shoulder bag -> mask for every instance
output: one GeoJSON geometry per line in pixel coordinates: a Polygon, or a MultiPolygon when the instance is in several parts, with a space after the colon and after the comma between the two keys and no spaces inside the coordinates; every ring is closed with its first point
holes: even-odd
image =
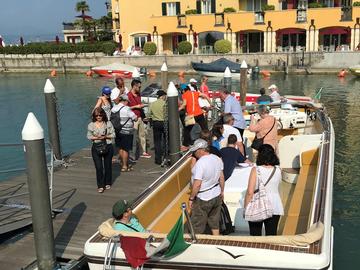
{"type": "MultiPolygon", "coordinates": [[[[108,153],[108,149],[106,139],[105,139],[101,141],[96,143],[94,141],[93,145],[98,155],[103,156],[107,154],[108,153]]],[[[107,123],[105,123],[106,127],[105,128],[105,133],[104,135],[108,134],[107,133],[107,123]]]]}
{"type": "MultiPolygon", "coordinates": [[[[195,125],[194,124],[196,123],[194,115],[189,115],[188,113],[185,117],[184,122],[185,122],[185,126],[195,125]]],[[[194,95],[191,91],[192,99],[192,103],[193,107],[192,109],[193,113],[195,109],[194,99],[194,95]]]]}
{"type": "Polygon", "coordinates": [[[254,138],[253,143],[252,141],[251,148],[252,148],[256,150],[259,150],[260,146],[264,144],[263,141],[264,143],[264,138],[268,135],[273,128],[276,122],[276,119],[274,119],[274,123],[270,130],[261,138],[254,138]]]}
{"type": "Polygon", "coordinates": [[[244,217],[246,221],[255,222],[262,221],[273,216],[273,208],[270,200],[266,192],[265,187],[273,176],[276,170],[275,165],[274,168],[268,179],[264,185],[262,182],[260,176],[260,172],[257,167],[257,171],[258,189],[255,190],[253,196],[251,200],[248,204],[244,211],[244,217]]]}

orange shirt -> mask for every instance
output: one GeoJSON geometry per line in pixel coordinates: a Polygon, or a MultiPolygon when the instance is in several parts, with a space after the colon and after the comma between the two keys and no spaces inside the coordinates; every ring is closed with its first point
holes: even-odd
{"type": "Polygon", "coordinates": [[[200,93],[198,92],[187,91],[182,95],[182,99],[186,101],[186,111],[188,115],[192,115],[197,116],[202,114],[203,113],[198,101],[198,100],[200,93]]]}

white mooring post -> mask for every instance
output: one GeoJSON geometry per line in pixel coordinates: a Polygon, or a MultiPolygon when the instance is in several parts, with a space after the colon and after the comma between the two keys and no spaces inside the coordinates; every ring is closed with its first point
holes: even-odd
{"type": "Polygon", "coordinates": [[[50,201],[48,177],[45,151],[44,132],[41,126],[33,113],[29,112],[22,131],[22,138],[24,145],[25,156],[26,160],[28,185],[30,196],[30,201],[32,216],[33,227],[38,269],[41,270],[53,270],[56,264],[55,250],[51,208],[50,201]]]}
{"type": "Polygon", "coordinates": [[[161,68],[161,85],[162,89],[166,92],[167,91],[168,83],[168,68],[165,62],[164,62],[161,68]]]}

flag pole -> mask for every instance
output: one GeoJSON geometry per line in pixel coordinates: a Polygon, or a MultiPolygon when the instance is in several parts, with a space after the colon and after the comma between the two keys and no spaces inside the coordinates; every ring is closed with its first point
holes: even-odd
{"type": "Polygon", "coordinates": [[[184,201],[182,204],[182,208],[183,216],[185,213],[185,216],[188,222],[188,226],[190,231],[190,233],[192,240],[193,243],[197,242],[197,240],[191,221],[190,216],[187,210],[186,209],[186,204],[184,201]]]}

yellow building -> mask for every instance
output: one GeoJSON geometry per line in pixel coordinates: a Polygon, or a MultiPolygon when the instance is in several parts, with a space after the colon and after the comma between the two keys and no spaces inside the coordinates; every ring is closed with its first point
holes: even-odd
{"type": "Polygon", "coordinates": [[[359,49],[360,35],[360,7],[353,7],[351,0],[318,0],[318,3],[314,0],[217,0],[112,0],[113,28],[116,42],[121,41],[124,50],[130,51],[132,47],[140,50],[146,42],[151,40],[157,44],[158,54],[167,53],[177,53],[177,45],[180,41],[187,40],[193,44],[193,53],[212,53],[215,40],[226,39],[232,43],[232,53],[299,51],[315,51],[354,50],[359,49]],[[230,8],[234,12],[226,12],[230,8]],[[325,7],[315,8],[316,5],[325,7]]]}

